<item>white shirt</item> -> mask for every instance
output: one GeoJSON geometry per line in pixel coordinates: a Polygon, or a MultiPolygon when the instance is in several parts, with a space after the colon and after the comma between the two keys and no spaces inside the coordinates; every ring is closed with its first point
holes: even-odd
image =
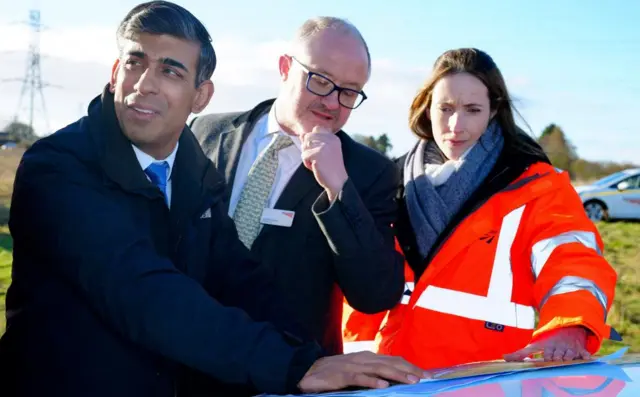
{"type": "MultiPolygon", "coordinates": [[[[251,167],[261,153],[265,151],[270,142],[275,139],[278,134],[286,134],[281,129],[277,122],[275,115],[275,107],[272,107],[270,112],[262,116],[256,123],[252,131],[247,138],[243,146],[237,168],[232,191],[229,207],[229,215],[231,218],[239,201],[242,190],[248,178],[248,174],[251,167]]],[[[278,153],[278,166],[270,195],[267,202],[267,208],[273,208],[287,184],[295,172],[302,164],[301,153],[301,139],[297,136],[289,135],[294,144],[282,149],[278,153]]]]}
{"type": "MultiPolygon", "coordinates": [[[[143,171],[150,165],[153,163],[160,163],[164,161],[168,163],[169,167],[167,172],[168,174],[166,189],[167,200],[169,208],[171,203],[171,194],[172,190],[171,185],[171,177],[176,154],[179,145],[177,144],[173,151],[166,159],[162,160],[157,160],[148,154],[142,151],[134,145],[132,144],[133,149],[137,159],[143,171]]],[[[148,176],[147,179],[150,180],[148,176]]]]}

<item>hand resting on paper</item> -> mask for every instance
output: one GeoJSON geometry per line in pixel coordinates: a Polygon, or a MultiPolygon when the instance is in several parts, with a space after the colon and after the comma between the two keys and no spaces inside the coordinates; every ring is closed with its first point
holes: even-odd
{"type": "Polygon", "coordinates": [[[575,359],[581,359],[588,360],[592,357],[586,349],[587,336],[589,331],[585,328],[580,326],[572,326],[551,331],[543,335],[537,340],[520,350],[504,356],[506,361],[521,361],[533,354],[542,353],[545,361],[571,361],[575,359]]]}
{"type": "Polygon", "coordinates": [[[305,393],[317,393],[344,389],[350,387],[358,387],[376,389],[389,387],[393,383],[408,384],[415,384],[427,376],[426,372],[399,357],[380,355],[370,352],[359,352],[349,354],[326,357],[315,362],[298,384],[299,389],[305,393]]]}

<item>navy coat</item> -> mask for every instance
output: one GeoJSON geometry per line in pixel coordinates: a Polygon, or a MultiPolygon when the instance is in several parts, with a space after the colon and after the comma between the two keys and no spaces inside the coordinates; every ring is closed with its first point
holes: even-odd
{"type": "Polygon", "coordinates": [[[224,395],[233,395],[223,385],[245,385],[244,392],[290,393],[312,363],[322,354],[316,342],[308,342],[307,331],[288,314],[268,269],[251,260],[221,202],[225,184],[186,126],[181,136],[172,176],[172,203],[169,211],[160,192],[145,176],[128,141],[119,128],[113,106],[113,96],[106,90],[90,104],[87,116],[34,144],[25,154],[17,171],[9,224],[14,243],[13,279],[6,298],[7,329],[0,342],[0,372],[3,396],[65,396],[172,397],[192,394],[190,380],[193,374],[208,376],[208,386],[219,385],[224,395]]]}

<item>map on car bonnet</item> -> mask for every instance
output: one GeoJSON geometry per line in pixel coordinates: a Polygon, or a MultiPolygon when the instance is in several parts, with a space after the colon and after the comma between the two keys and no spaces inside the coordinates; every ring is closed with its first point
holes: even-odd
{"type": "MultiPolygon", "coordinates": [[[[624,355],[629,348],[625,347],[609,355],[601,357],[595,357],[591,360],[578,360],[567,362],[543,362],[542,360],[532,359],[521,362],[509,362],[499,361],[465,364],[431,371],[431,379],[423,379],[420,383],[412,385],[397,385],[384,389],[367,389],[304,395],[297,397],[342,397],[346,396],[363,397],[396,397],[430,395],[483,384],[503,379],[511,381],[541,377],[557,377],[568,376],[581,377],[609,375],[613,378],[619,379],[623,384],[631,381],[622,369],[615,365],[608,365],[609,361],[618,364],[624,362],[624,355]]],[[[260,397],[277,397],[269,395],[260,395],[260,397]]]]}

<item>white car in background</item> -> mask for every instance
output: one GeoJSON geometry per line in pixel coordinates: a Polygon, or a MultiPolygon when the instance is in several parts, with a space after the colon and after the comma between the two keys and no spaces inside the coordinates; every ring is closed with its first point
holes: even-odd
{"type": "Polygon", "coordinates": [[[604,221],[614,219],[640,219],[640,168],[637,168],[620,171],[605,177],[591,184],[575,187],[582,200],[586,212],[589,218],[593,221],[604,221]]]}

